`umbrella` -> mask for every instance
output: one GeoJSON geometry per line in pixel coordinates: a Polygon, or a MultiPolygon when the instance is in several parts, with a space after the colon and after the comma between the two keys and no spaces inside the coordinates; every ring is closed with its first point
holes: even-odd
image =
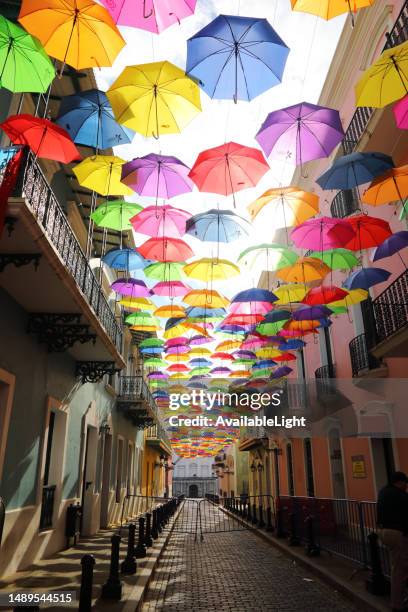
{"type": "Polygon", "coordinates": [[[236,302],[232,304],[231,303],[230,312],[233,315],[264,315],[270,311],[273,305],[269,302],[236,302]]]}
{"type": "Polygon", "coordinates": [[[107,92],[108,97],[111,102],[116,118],[120,123],[140,133],[144,136],[153,136],[157,138],[163,134],[179,133],[201,111],[200,94],[197,84],[185,74],[183,70],[169,62],[163,61],[131,66],[127,66],[111,86],[107,92]]]}
{"type": "Polygon", "coordinates": [[[369,267],[371,268],[363,268],[352,273],[343,283],[344,287],[349,290],[358,289],[363,289],[367,290],[371,287],[375,285],[386,281],[391,274],[389,271],[379,268],[369,267]]]}
{"type": "Polygon", "coordinates": [[[96,155],[86,158],[72,169],[80,185],[105,196],[110,195],[130,195],[134,192],[128,187],[120,182],[122,165],[126,162],[119,157],[113,156],[96,155]]]}
{"type": "Polygon", "coordinates": [[[0,14],[0,86],[5,88],[14,93],[22,92],[43,93],[47,90],[55,76],[55,70],[48,56],[37,39],[29,34],[17,25],[0,14]]]}
{"type": "Polygon", "coordinates": [[[296,246],[303,249],[314,249],[322,251],[339,247],[343,247],[355,237],[355,232],[347,220],[340,219],[329,217],[318,217],[320,218],[311,219],[298,226],[292,230],[291,237],[296,246]]]}
{"type": "MultiPolygon", "coordinates": [[[[389,237],[379,246],[377,248],[374,255],[373,260],[374,261],[392,256],[408,246],[408,230],[403,230],[393,234],[389,237]]],[[[406,267],[401,255],[399,255],[405,266],[406,267]]]]}
{"type": "Polygon", "coordinates": [[[141,0],[136,2],[133,0],[120,0],[120,2],[112,2],[112,0],[102,0],[102,2],[110,12],[115,22],[119,25],[134,27],[154,33],[159,33],[173,24],[178,23],[183,19],[193,14],[195,9],[196,0],[141,0]]]}
{"type": "Polygon", "coordinates": [[[192,290],[185,295],[183,301],[191,306],[205,306],[217,308],[225,308],[230,304],[229,300],[221,295],[215,290],[202,289],[200,290],[192,290]]]}
{"type": "Polygon", "coordinates": [[[348,11],[352,19],[352,23],[354,24],[354,14],[359,9],[373,5],[376,0],[291,0],[292,9],[295,11],[299,11],[313,14],[327,20],[331,19],[348,11]]]}
{"type": "Polygon", "coordinates": [[[180,237],[186,232],[186,221],[191,215],[187,211],[167,205],[162,206],[148,206],[140,211],[131,219],[131,223],[135,231],[153,237],[165,236],[172,237],[180,237]]]}
{"type": "Polygon", "coordinates": [[[159,198],[169,199],[175,196],[192,191],[194,185],[188,175],[190,168],[174,156],[159,155],[154,153],[151,153],[143,157],[133,159],[124,165],[122,173],[122,181],[129,186],[140,195],[152,197],[159,198]]]}
{"type": "MultiPolygon", "coordinates": [[[[279,309],[275,309],[267,314],[264,319],[265,322],[270,323],[274,323],[282,321],[286,321],[290,319],[292,315],[292,314],[289,310],[279,309]]],[[[269,343],[269,338],[268,341],[269,343]]]]}
{"type": "Polygon", "coordinates": [[[263,321],[256,326],[256,331],[261,334],[268,335],[274,335],[278,334],[287,321],[283,319],[278,321],[263,321]]]}
{"type": "Polygon", "coordinates": [[[166,368],[167,371],[172,372],[189,372],[190,370],[190,368],[184,364],[182,363],[174,363],[166,368]]]}
{"type": "Polygon", "coordinates": [[[120,199],[118,200],[107,200],[102,204],[100,204],[90,216],[97,226],[120,231],[131,229],[130,219],[143,208],[139,204],[128,202],[120,199]]]}
{"type": "Polygon", "coordinates": [[[105,93],[97,89],[92,89],[63,97],[56,123],[65,129],[70,135],[73,141],[79,144],[94,148],[96,151],[131,142],[133,135],[131,131],[119,125],[115,119],[108,99],[105,93]]]}
{"type": "Polygon", "coordinates": [[[394,166],[392,158],[382,153],[355,152],[338,158],[326,172],[318,178],[316,182],[324,189],[337,189],[346,190],[371,181],[377,176],[382,174],[394,166]]]}
{"type": "Polygon", "coordinates": [[[355,216],[349,218],[349,222],[355,232],[355,237],[345,245],[349,250],[358,251],[378,246],[392,234],[389,224],[385,221],[379,218],[363,214],[355,216]]]}
{"type": "Polygon", "coordinates": [[[198,156],[189,174],[190,178],[194,181],[200,191],[226,195],[234,194],[240,190],[256,186],[260,178],[270,169],[261,151],[257,149],[238,144],[234,142],[230,142],[201,152],[198,156]]]}
{"type": "Polygon", "coordinates": [[[408,129],[408,95],[400,100],[394,105],[393,110],[397,127],[404,130],[408,129]]]}
{"type": "Polygon", "coordinates": [[[183,270],[184,264],[176,262],[158,262],[148,265],[144,270],[145,277],[164,282],[180,281],[183,277],[183,270]]]}
{"type": "Polygon", "coordinates": [[[273,150],[279,147],[279,151],[283,151],[299,165],[312,160],[327,157],[345,136],[338,110],[303,102],[298,104],[269,113],[257,134],[256,139],[268,157],[273,150]]]}
{"type": "Polygon", "coordinates": [[[399,45],[387,48],[375,62],[363,73],[355,87],[356,99],[356,106],[364,106],[369,107],[382,108],[404,97],[408,92],[408,41],[399,45]]]}
{"type": "Polygon", "coordinates": [[[72,141],[69,134],[65,130],[46,119],[44,119],[27,114],[20,114],[8,117],[0,126],[14,144],[19,145],[28,145],[37,158],[38,157],[67,163],[81,158],[78,150],[72,141]]]}
{"type": "Polygon", "coordinates": [[[151,238],[138,247],[136,248],[143,257],[162,262],[180,262],[195,256],[189,245],[180,239],[165,236],[160,238],[151,238]]]}
{"type": "Polygon", "coordinates": [[[284,377],[289,375],[293,370],[293,369],[288,366],[282,366],[277,368],[276,369],[273,373],[272,372],[271,378],[275,379],[284,377]]]}
{"type": "Polygon", "coordinates": [[[78,70],[95,67],[111,66],[121,49],[125,46],[125,42],[107,10],[92,0],[37,0],[34,4],[32,0],[23,0],[18,19],[25,29],[40,40],[49,55],[78,70]]]}
{"type": "Polygon", "coordinates": [[[281,82],[289,49],[277,34],[266,19],[262,19],[225,15],[220,15],[187,41],[187,73],[199,81],[200,85],[211,98],[222,99],[233,99],[236,103],[239,98],[248,101],[281,82]]]}
{"type": "Polygon", "coordinates": [[[188,276],[195,279],[207,281],[211,281],[226,280],[233,276],[239,275],[240,273],[239,267],[227,260],[222,259],[202,258],[185,265],[183,269],[184,273],[188,276]]]}
{"type": "Polygon", "coordinates": [[[118,270],[125,270],[129,271],[144,268],[149,262],[134,250],[129,248],[123,249],[115,249],[110,250],[102,257],[102,261],[111,268],[118,270]]]}
{"type": "Polygon", "coordinates": [[[347,291],[341,288],[331,285],[326,286],[312,287],[307,293],[302,300],[303,303],[312,306],[316,305],[327,304],[344,299],[347,295],[347,291]]]}
{"type": "Polygon", "coordinates": [[[286,348],[290,350],[298,350],[303,348],[307,345],[304,341],[296,339],[290,339],[286,341],[284,341],[283,337],[282,340],[286,343],[281,346],[284,348],[286,348]]]}
{"type": "Polygon", "coordinates": [[[190,288],[186,285],[180,281],[164,281],[157,283],[152,287],[151,292],[156,295],[163,297],[167,296],[172,298],[177,297],[182,297],[189,292],[190,288]]]}
{"type": "Polygon", "coordinates": [[[132,297],[149,297],[150,293],[149,289],[146,285],[142,280],[138,280],[131,278],[127,279],[125,278],[121,278],[114,281],[111,285],[111,289],[116,292],[124,296],[132,297]]]}
{"type": "Polygon", "coordinates": [[[163,347],[164,343],[162,339],[156,338],[146,338],[140,342],[139,347],[141,349],[152,348],[158,348],[163,347]]]}
{"type": "Polygon", "coordinates": [[[273,271],[278,270],[281,268],[293,265],[297,259],[297,254],[286,247],[278,244],[264,244],[253,246],[246,249],[238,256],[237,262],[253,267],[256,265],[267,271],[273,271]]]}
{"type": "Polygon", "coordinates": [[[359,261],[352,251],[342,248],[336,248],[323,251],[315,251],[310,253],[310,257],[321,259],[327,266],[333,270],[343,270],[350,269],[358,265],[359,261]]]}
{"type": "MultiPolygon", "coordinates": [[[[166,354],[167,356],[174,355],[184,355],[190,352],[190,347],[187,345],[176,345],[174,346],[170,346],[165,348],[166,354]]],[[[184,313],[182,317],[185,317],[184,313]]],[[[173,317],[177,319],[177,316],[173,317]]]]}
{"type": "Polygon", "coordinates": [[[330,309],[341,308],[346,308],[346,310],[351,306],[359,303],[367,299],[368,295],[368,291],[363,289],[359,289],[348,290],[346,296],[338,300],[334,301],[330,303],[330,309]]]}
{"type": "Polygon", "coordinates": [[[211,366],[213,362],[207,359],[198,357],[199,358],[196,358],[190,359],[189,364],[193,366],[204,367],[211,366]]]}
{"type": "Polygon", "coordinates": [[[181,306],[173,304],[165,305],[158,308],[153,312],[154,316],[162,318],[166,318],[170,317],[175,318],[185,318],[186,314],[185,310],[181,306]]]}
{"type": "Polygon", "coordinates": [[[186,228],[187,233],[203,241],[220,242],[228,243],[242,238],[248,235],[247,221],[229,210],[212,209],[205,212],[194,215],[187,221],[186,228]]]}
{"type": "Polygon", "coordinates": [[[130,297],[124,296],[119,302],[123,307],[129,310],[134,311],[146,310],[146,311],[155,309],[155,305],[150,299],[142,297],[130,297]]]}
{"type": "Polygon", "coordinates": [[[362,197],[362,201],[370,205],[375,206],[386,204],[399,200],[403,203],[404,199],[408,198],[408,164],[400,167],[390,169],[385,174],[378,176],[364,193],[362,197]]]}
{"type": "Polygon", "coordinates": [[[285,323],[285,329],[289,331],[301,332],[302,333],[312,331],[321,325],[319,320],[304,320],[298,321],[294,320],[290,320],[285,323]]]}
{"type": "Polygon", "coordinates": [[[189,340],[189,344],[192,346],[198,346],[203,344],[207,344],[211,342],[212,338],[200,335],[193,335],[189,340]]]}
{"type": "Polygon", "coordinates": [[[224,361],[234,361],[234,357],[230,354],[225,352],[219,351],[214,353],[210,356],[214,359],[218,359],[224,361]]]}
{"type": "Polygon", "coordinates": [[[287,268],[283,268],[276,272],[276,276],[287,282],[298,282],[305,283],[322,280],[330,271],[330,268],[321,260],[310,257],[299,258],[293,266],[287,268]]]}
{"type": "Polygon", "coordinates": [[[286,285],[283,285],[274,290],[274,293],[278,299],[277,303],[282,304],[287,304],[302,301],[308,291],[304,285],[294,284],[290,284],[286,285]]]}
{"type": "Polygon", "coordinates": [[[245,290],[241,291],[232,298],[231,302],[265,302],[271,304],[277,300],[276,295],[268,290],[255,288],[245,290]]]}
{"type": "Polygon", "coordinates": [[[139,311],[127,315],[125,318],[125,323],[130,325],[134,325],[141,324],[150,326],[151,325],[157,325],[157,321],[149,312],[143,311],[139,311]]]}
{"type": "Polygon", "coordinates": [[[332,314],[332,310],[326,306],[323,305],[309,306],[306,305],[301,307],[293,313],[293,320],[306,320],[321,319],[329,316],[332,314]]]}

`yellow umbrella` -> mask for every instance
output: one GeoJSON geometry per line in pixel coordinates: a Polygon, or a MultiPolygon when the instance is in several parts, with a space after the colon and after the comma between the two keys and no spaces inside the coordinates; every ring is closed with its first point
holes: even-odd
{"type": "Polygon", "coordinates": [[[157,138],[163,134],[179,133],[201,110],[200,93],[198,85],[181,69],[167,61],[162,61],[126,67],[107,92],[116,118],[118,122],[146,136],[153,136],[157,138]]]}
{"type": "Polygon", "coordinates": [[[274,295],[279,298],[275,303],[277,305],[279,305],[302,301],[306,294],[308,290],[303,284],[287,284],[289,285],[284,285],[273,290],[274,295]]]}
{"type": "Polygon", "coordinates": [[[349,290],[347,296],[342,299],[328,304],[329,308],[334,307],[334,308],[341,307],[345,307],[347,308],[351,306],[359,303],[367,299],[368,295],[368,291],[359,288],[357,289],[349,290]]]}
{"type": "Polygon", "coordinates": [[[169,304],[171,305],[165,305],[160,307],[155,310],[153,314],[158,317],[165,318],[181,318],[186,316],[185,309],[178,305],[169,304]]]}
{"type": "Polygon", "coordinates": [[[322,260],[311,257],[304,257],[299,259],[293,266],[282,268],[275,272],[276,276],[287,282],[299,282],[304,283],[311,282],[323,279],[330,271],[330,269],[322,260]]]}
{"type": "Polygon", "coordinates": [[[125,161],[120,158],[115,156],[95,155],[85,159],[72,169],[80,185],[105,196],[110,195],[131,195],[134,191],[120,181],[121,177],[122,167],[125,161]]]}
{"type": "Polygon", "coordinates": [[[353,16],[353,10],[354,12],[358,9],[370,6],[374,4],[375,0],[291,0],[291,5],[293,10],[313,14],[327,20],[331,19],[337,16],[348,12],[353,16]]]}
{"type": "Polygon", "coordinates": [[[225,308],[229,305],[230,301],[224,297],[214,290],[200,289],[202,290],[193,290],[187,293],[183,298],[183,302],[191,306],[198,307],[225,308]]]}
{"type": "Polygon", "coordinates": [[[161,328],[155,325],[144,325],[140,324],[142,325],[133,325],[129,327],[129,329],[134,331],[153,332],[157,331],[161,328]]]}
{"type": "Polygon", "coordinates": [[[151,300],[147,298],[137,297],[131,298],[127,297],[129,298],[124,298],[119,301],[120,304],[126,308],[137,310],[154,310],[155,306],[151,300]]]}
{"type": "Polygon", "coordinates": [[[165,360],[169,362],[185,362],[189,361],[189,357],[188,354],[184,354],[180,353],[181,354],[176,353],[173,353],[166,355],[165,360]]]}
{"type": "Polygon", "coordinates": [[[319,210],[319,198],[315,194],[304,191],[298,187],[288,187],[274,188],[268,190],[247,207],[252,220],[254,220],[258,214],[265,206],[269,204],[273,206],[273,215],[271,218],[275,227],[289,227],[299,225],[317,214],[319,210]]]}
{"type": "Polygon", "coordinates": [[[170,339],[178,337],[189,331],[190,329],[195,331],[199,334],[209,336],[206,330],[200,326],[190,323],[187,321],[180,321],[180,323],[164,331],[163,336],[166,339],[170,339]]]}
{"type": "Polygon", "coordinates": [[[408,164],[404,166],[393,168],[375,179],[364,193],[362,197],[363,202],[373,206],[378,206],[400,200],[402,204],[408,196],[408,164]]]}
{"type": "Polygon", "coordinates": [[[215,352],[220,352],[233,350],[240,347],[242,343],[240,340],[225,340],[218,344],[215,348],[215,352]]]}
{"type": "Polygon", "coordinates": [[[262,359],[272,359],[281,355],[283,351],[269,347],[265,347],[259,349],[255,352],[256,356],[262,359]]]}
{"type": "Polygon", "coordinates": [[[78,70],[95,67],[111,66],[121,49],[125,46],[125,42],[108,11],[103,7],[92,0],[23,0],[18,19],[27,31],[38,38],[49,55],[78,70]]]}
{"type": "Polygon", "coordinates": [[[169,376],[169,379],[173,380],[182,379],[188,379],[189,377],[188,373],[174,373],[169,376]]]}
{"type": "Polygon", "coordinates": [[[381,55],[363,74],[360,78],[355,88],[356,96],[356,106],[360,106],[382,108],[403,97],[408,93],[408,41],[395,47],[390,48],[384,51],[381,55]]]}
{"type": "Polygon", "coordinates": [[[202,356],[211,355],[212,351],[206,348],[202,347],[195,347],[190,350],[188,354],[190,358],[197,355],[202,356]]]}
{"type": "Polygon", "coordinates": [[[240,273],[239,267],[227,260],[221,259],[203,258],[185,265],[183,269],[185,275],[198,280],[209,281],[226,280],[233,276],[239,275],[240,273]]]}

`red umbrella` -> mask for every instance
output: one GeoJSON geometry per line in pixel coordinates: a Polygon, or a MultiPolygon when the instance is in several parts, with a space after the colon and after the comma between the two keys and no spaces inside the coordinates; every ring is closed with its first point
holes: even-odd
{"type": "Polygon", "coordinates": [[[235,358],[231,355],[229,353],[223,352],[216,352],[211,355],[212,360],[213,359],[218,359],[228,361],[234,361],[235,358]]]}
{"type": "Polygon", "coordinates": [[[345,298],[349,293],[341,288],[331,285],[327,286],[320,286],[310,289],[302,301],[303,303],[311,306],[315,305],[328,304],[332,302],[338,301],[345,298]]]}
{"type": "Polygon", "coordinates": [[[71,161],[81,159],[80,154],[67,131],[48,120],[37,117],[28,114],[12,115],[6,120],[0,126],[14,144],[28,146],[37,157],[58,161],[64,163],[70,163],[71,161]]]}
{"type": "Polygon", "coordinates": [[[292,361],[296,361],[296,357],[294,354],[287,352],[286,352],[273,358],[273,361],[277,362],[292,361]]]}
{"type": "Polygon", "coordinates": [[[198,156],[191,170],[189,175],[200,191],[227,195],[234,194],[243,189],[254,187],[269,169],[268,165],[261,151],[257,149],[241,145],[233,142],[229,142],[220,146],[202,151],[198,156]]]}
{"type": "Polygon", "coordinates": [[[260,314],[230,314],[223,320],[223,325],[233,324],[234,325],[253,325],[260,322],[264,319],[264,315],[260,314]]]}
{"type": "Polygon", "coordinates": [[[141,255],[147,259],[163,262],[182,262],[194,256],[194,254],[189,245],[182,240],[168,237],[164,237],[160,238],[150,238],[136,249],[141,255]]]}
{"type": "Polygon", "coordinates": [[[175,363],[166,368],[168,372],[189,372],[190,370],[191,369],[184,364],[181,364],[175,363]]]}
{"type": "Polygon", "coordinates": [[[392,235],[389,223],[379,218],[361,214],[354,217],[349,217],[349,222],[355,232],[355,237],[343,246],[348,249],[356,251],[367,249],[381,245],[386,239],[392,235]]]}

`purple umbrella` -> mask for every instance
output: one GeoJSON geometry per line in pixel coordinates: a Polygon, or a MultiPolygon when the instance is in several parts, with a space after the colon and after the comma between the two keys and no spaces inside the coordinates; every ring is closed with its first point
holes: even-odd
{"type": "Polygon", "coordinates": [[[234,358],[235,357],[241,359],[256,359],[256,355],[253,351],[247,350],[238,350],[233,353],[234,358]]]}
{"type": "Polygon", "coordinates": [[[166,354],[185,354],[190,352],[190,347],[187,345],[175,345],[177,346],[172,346],[165,349],[166,354]]]}
{"type": "Polygon", "coordinates": [[[272,373],[271,378],[275,379],[284,377],[291,373],[294,370],[288,366],[282,366],[280,367],[279,367],[272,373]]]}
{"type": "Polygon", "coordinates": [[[165,373],[160,371],[154,371],[147,374],[147,378],[157,380],[161,380],[166,379],[169,377],[168,374],[165,373]]]}
{"type": "Polygon", "coordinates": [[[230,373],[231,371],[231,369],[227,367],[219,366],[220,367],[216,367],[210,370],[210,374],[214,375],[226,375],[230,373]]]}
{"type": "Polygon", "coordinates": [[[133,297],[150,297],[150,290],[143,281],[130,278],[120,278],[113,282],[111,286],[112,290],[124,296],[133,297]]]}
{"type": "Polygon", "coordinates": [[[199,345],[206,344],[213,341],[213,338],[212,338],[208,336],[199,335],[195,335],[190,338],[189,343],[191,346],[195,346],[199,345]]]}
{"type": "Polygon", "coordinates": [[[177,158],[172,156],[160,155],[151,153],[143,157],[136,158],[123,165],[122,170],[122,182],[130,187],[140,195],[145,196],[155,197],[157,202],[158,198],[170,199],[175,196],[192,191],[194,184],[188,175],[190,168],[177,158]]]}
{"type": "Polygon", "coordinates": [[[326,306],[322,305],[317,305],[315,306],[307,306],[301,307],[293,313],[292,318],[297,321],[308,320],[313,320],[325,318],[331,315],[334,312],[326,306]]]}
{"type": "Polygon", "coordinates": [[[316,159],[327,157],[344,137],[344,132],[338,111],[333,109],[304,102],[299,104],[269,113],[257,134],[256,138],[267,156],[277,147],[289,155],[296,161],[296,165],[316,159]]]}
{"type": "Polygon", "coordinates": [[[399,252],[401,250],[408,246],[408,230],[404,230],[395,233],[388,238],[379,246],[377,248],[374,255],[373,260],[374,261],[392,256],[396,253],[398,253],[400,258],[406,268],[406,265],[399,252]]]}
{"type": "Polygon", "coordinates": [[[354,272],[344,281],[343,285],[346,289],[350,290],[359,288],[367,290],[374,285],[387,281],[391,274],[389,271],[379,268],[369,267],[371,268],[363,268],[354,272]]]}

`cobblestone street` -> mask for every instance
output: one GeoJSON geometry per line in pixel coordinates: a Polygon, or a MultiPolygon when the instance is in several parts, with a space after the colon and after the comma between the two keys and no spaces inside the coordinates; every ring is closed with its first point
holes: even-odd
{"type": "MultiPolygon", "coordinates": [[[[213,610],[219,612],[251,612],[256,610],[281,612],[314,612],[318,611],[345,612],[358,612],[356,608],[339,594],[290,560],[273,547],[246,529],[245,530],[205,534],[203,542],[195,542],[192,535],[174,532],[171,537],[157,568],[142,608],[143,612],[158,610],[177,612],[196,610],[213,610]]],[[[209,524],[231,526],[231,522],[225,523],[219,516],[222,512],[217,508],[206,504],[206,515],[210,514],[209,524]]],[[[186,521],[182,520],[183,526],[187,527],[186,521]]],[[[193,513],[188,515],[192,521],[193,513]]]]}

